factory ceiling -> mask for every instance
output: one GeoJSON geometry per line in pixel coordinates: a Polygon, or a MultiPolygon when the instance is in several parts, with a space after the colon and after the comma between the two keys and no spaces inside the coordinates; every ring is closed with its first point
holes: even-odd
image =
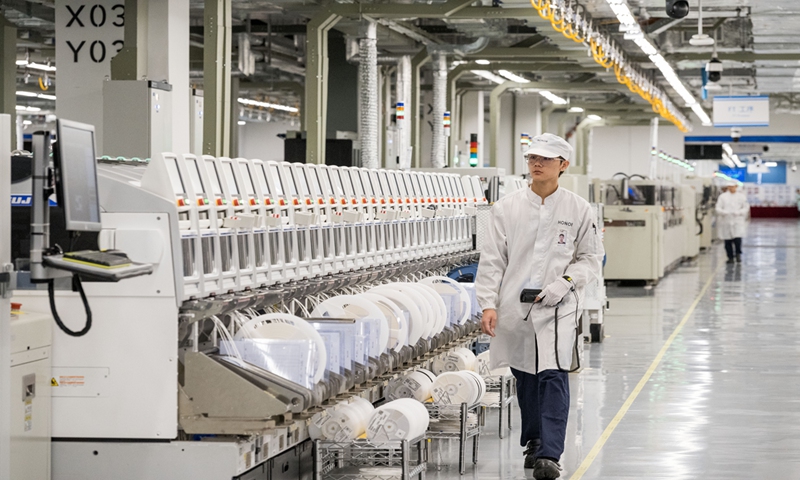
{"type": "MultiPolygon", "coordinates": [[[[388,11],[392,8],[403,9],[404,15],[373,15],[379,22],[378,38],[379,54],[387,58],[416,53],[433,44],[468,44],[479,38],[488,38],[488,47],[478,53],[452,58],[452,66],[487,59],[510,67],[519,62],[536,68],[504,69],[527,80],[565,84],[563,96],[573,102],[631,105],[633,111],[648,105],[640,96],[624,89],[597,90],[597,85],[619,86],[613,69],[599,67],[588,53],[586,42],[576,43],[554,30],[551,22],[541,18],[528,0],[505,0],[493,9],[491,0],[471,4],[448,17],[416,18],[413,11],[443,3],[437,0],[416,3],[412,0],[388,2],[318,2],[306,0],[232,0],[235,63],[239,34],[249,35],[257,62],[256,73],[241,83],[259,89],[276,82],[286,87],[272,93],[296,102],[300,93],[290,85],[303,83],[305,70],[305,34],[307,21],[330,7],[356,3],[349,7],[388,11]]],[[[690,40],[698,31],[697,1],[691,0],[691,13],[681,21],[666,17],[663,0],[628,0],[627,4],[643,34],[675,70],[682,83],[700,101],[701,71],[715,53],[723,63],[724,71],[717,93],[770,94],[779,112],[800,113],[800,40],[796,33],[800,20],[800,2],[793,0],[703,0],[702,5],[702,31],[715,40],[715,46],[691,46],[690,40]]],[[[19,28],[18,58],[54,64],[54,0],[2,0],[2,14],[19,28]]],[[[620,23],[607,0],[576,0],[592,23],[613,39],[630,62],[664,91],[688,120],[700,124],[662,73],[641,49],[620,31],[620,23]]],[[[192,81],[202,85],[203,0],[191,0],[192,81]]],[[[498,71],[483,69],[494,76],[469,73],[460,78],[460,87],[492,89],[496,84],[498,71]]],[[[334,28],[334,33],[345,40],[358,37],[362,20],[358,15],[344,17],[334,28]]],[[[18,67],[19,81],[23,90],[25,80],[40,74],[18,67]]],[[[709,112],[708,99],[701,105],[709,112]]],[[[51,73],[51,81],[57,80],[57,73],[51,73]]]]}

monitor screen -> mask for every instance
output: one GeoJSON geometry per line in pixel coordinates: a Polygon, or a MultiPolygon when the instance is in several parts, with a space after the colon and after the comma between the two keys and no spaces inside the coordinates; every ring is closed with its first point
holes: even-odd
{"type": "Polygon", "coordinates": [[[344,192],[342,188],[341,181],[338,175],[338,172],[333,169],[329,168],[328,171],[330,181],[336,194],[340,198],[344,196],[344,192]]]}
{"type": "Polygon", "coordinates": [[[210,180],[212,188],[212,192],[217,195],[222,195],[221,183],[215,161],[213,160],[207,160],[206,163],[209,169],[208,173],[210,180]]]}
{"type": "Polygon", "coordinates": [[[289,172],[289,178],[288,180],[290,192],[292,196],[297,196],[298,192],[296,181],[294,174],[294,170],[291,168],[286,168],[289,172]]]}
{"type": "Polygon", "coordinates": [[[307,176],[310,184],[316,197],[319,198],[322,196],[322,192],[318,177],[317,178],[316,173],[309,173],[309,169],[303,169],[304,175],[307,176]]]}
{"type": "Polygon", "coordinates": [[[365,170],[360,170],[360,174],[362,181],[363,186],[365,190],[366,195],[373,197],[375,196],[373,189],[372,190],[371,180],[369,175],[369,171],[365,170]]]}
{"type": "Polygon", "coordinates": [[[340,174],[342,184],[345,190],[345,192],[350,198],[354,197],[354,192],[352,184],[350,180],[349,172],[341,169],[336,171],[340,174]]]}
{"type": "Polygon", "coordinates": [[[95,150],[95,132],[93,126],[67,121],[59,120],[57,125],[58,143],[56,163],[58,170],[58,179],[59,201],[63,203],[67,230],[74,231],[101,231],[101,225],[95,150]]]}
{"type": "Polygon", "coordinates": [[[256,172],[260,187],[264,196],[271,196],[271,191],[268,184],[266,176],[265,166],[264,164],[260,164],[259,168],[256,169],[256,172]]]}
{"type": "Polygon", "coordinates": [[[309,195],[309,188],[305,174],[304,170],[301,167],[298,171],[297,175],[299,178],[299,182],[301,189],[302,194],[306,196],[309,195]]]}
{"type": "Polygon", "coordinates": [[[246,193],[251,196],[255,195],[255,190],[252,176],[249,164],[245,163],[240,163],[240,167],[242,168],[243,172],[243,179],[246,193]]]}
{"type": "Polygon", "coordinates": [[[313,168],[314,174],[316,176],[323,194],[327,196],[332,195],[331,186],[327,183],[328,179],[324,173],[321,173],[321,167],[313,168]]]}
{"type": "Polygon", "coordinates": [[[281,197],[284,196],[283,186],[280,174],[277,165],[270,165],[270,170],[272,174],[272,177],[275,183],[276,194],[281,197]]]}
{"type": "Polygon", "coordinates": [[[234,172],[233,168],[233,164],[230,162],[222,162],[225,167],[225,172],[227,179],[229,189],[231,195],[239,195],[239,191],[238,186],[234,172]]]}
{"type": "Polygon", "coordinates": [[[174,158],[165,158],[165,162],[173,189],[174,193],[182,195],[185,194],[185,187],[177,164],[178,160],[174,158]]]}
{"type": "Polygon", "coordinates": [[[188,174],[191,180],[196,195],[203,195],[205,191],[202,182],[202,180],[197,162],[195,159],[188,159],[187,166],[188,174]]]}

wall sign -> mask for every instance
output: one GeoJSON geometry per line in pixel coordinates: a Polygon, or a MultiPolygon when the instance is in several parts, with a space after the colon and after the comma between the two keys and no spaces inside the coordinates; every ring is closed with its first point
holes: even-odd
{"type": "Polygon", "coordinates": [[[56,112],[58,116],[95,125],[98,149],[102,148],[102,132],[103,114],[102,91],[103,81],[110,76],[110,61],[123,47],[125,16],[124,0],[55,0],[56,48],[56,62],[58,81],[56,112]]]}
{"type": "Polygon", "coordinates": [[[713,104],[713,122],[715,127],[764,127],[769,126],[769,96],[715,96],[713,104]]]}

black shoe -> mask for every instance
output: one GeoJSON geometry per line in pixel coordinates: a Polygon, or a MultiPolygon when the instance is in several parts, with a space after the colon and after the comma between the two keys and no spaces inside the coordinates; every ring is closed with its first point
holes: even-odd
{"type": "Polygon", "coordinates": [[[560,478],[561,468],[557,462],[547,458],[538,458],[535,463],[533,475],[536,480],[550,480],[560,478]]]}
{"type": "Polygon", "coordinates": [[[736,257],[736,263],[741,263],[742,259],[741,261],[741,254],[738,254],[736,257]]]}
{"type": "Polygon", "coordinates": [[[736,261],[732,258],[728,258],[727,262],[725,263],[730,264],[736,263],[734,262],[736,261]]]}
{"type": "Polygon", "coordinates": [[[524,466],[525,469],[534,469],[536,461],[536,454],[541,442],[537,440],[528,441],[526,448],[523,453],[525,455],[524,466]]]}

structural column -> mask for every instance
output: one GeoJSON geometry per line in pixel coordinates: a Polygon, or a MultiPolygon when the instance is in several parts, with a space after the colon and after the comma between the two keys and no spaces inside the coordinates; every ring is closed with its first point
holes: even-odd
{"type": "Polygon", "coordinates": [[[306,163],[313,164],[325,164],[325,150],[327,110],[328,86],[327,82],[328,72],[328,31],[341,19],[338,15],[328,12],[323,12],[311,19],[307,26],[305,113],[306,117],[305,123],[307,132],[306,139],[306,163]]]}
{"type": "Polygon", "coordinates": [[[420,128],[420,71],[422,66],[432,59],[427,50],[423,50],[413,57],[411,64],[412,73],[411,74],[411,92],[410,105],[407,110],[408,114],[411,119],[411,126],[413,157],[413,167],[419,168],[421,165],[421,158],[420,147],[421,143],[420,128]]]}
{"type": "MultiPolygon", "coordinates": [[[[15,109],[16,103],[16,67],[15,63],[16,57],[16,42],[17,30],[15,26],[0,16],[0,114],[9,114],[12,126],[16,123],[16,113],[15,109]]],[[[5,135],[9,132],[2,131],[0,134],[5,135]]]]}
{"type": "Polygon", "coordinates": [[[231,76],[231,0],[205,0],[204,20],[204,113],[203,150],[205,154],[216,156],[226,156],[230,153],[231,130],[230,100],[231,96],[230,80],[231,76]]]}

